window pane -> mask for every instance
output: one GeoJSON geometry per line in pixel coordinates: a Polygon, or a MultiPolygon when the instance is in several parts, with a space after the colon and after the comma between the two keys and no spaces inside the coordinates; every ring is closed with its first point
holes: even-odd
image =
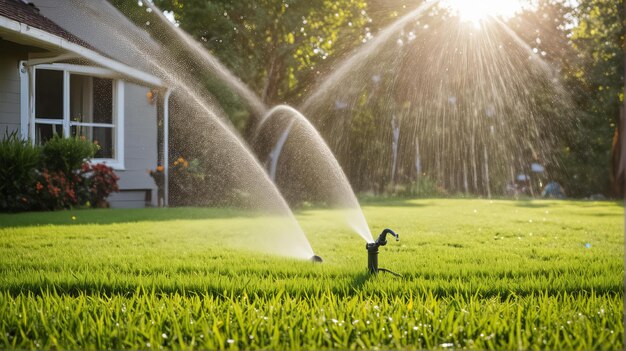
{"type": "Polygon", "coordinates": [[[42,145],[50,139],[55,135],[59,135],[62,136],[62,125],[57,125],[45,124],[35,123],[35,140],[37,144],[42,145]]]}
{"type": "Polygon", "coordinates": [[[91,97],[92,99],[91,77],[82,75],[70,74],[70,120],[80,122],[92,122],[92,106],[91,97]]]}
{"type": "Polygon", "coordinates": [[[35,95],[35,118],[56,119],[63,119],[63,71],[37,69],[35,76],[36,84],[35,95]]]}
{"type": "Polygon", "coordinates": [[[76,74],[70,74],[70,111],[71,121],[91,123],[102,123],[113,124],[113,82],[111,79],[99,78],[76,74]]]}
{"type": "Polygon", "coordinates": [[[75,126],[71,126],[71,135],[74,137],[78,136],[80,137],[84,137],[88,140],[98,144],[100,147],[94,158],[114,158],[114,151],[113,128],[99,127],[75,126]]]}
{"type": "Polygon", "coordinates": [[[113,85],[111,79],[98,78],[94,77],[93,80],[93,118],[95,123],[112,123],[113,99],[113,85]]]}

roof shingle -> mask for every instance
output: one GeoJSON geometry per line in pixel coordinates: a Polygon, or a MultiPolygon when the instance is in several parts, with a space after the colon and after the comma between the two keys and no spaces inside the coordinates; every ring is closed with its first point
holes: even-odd
{"type": "Polygon", "coordinates": [[[40,14],[38,9],[32,5],[20,0],[0,0],[0,16],[2,16],[27,25],[47,32],[67,40],[71,42],[93,50],[93,48],[87,43],[64,29],[51,20],[40,14]]]}

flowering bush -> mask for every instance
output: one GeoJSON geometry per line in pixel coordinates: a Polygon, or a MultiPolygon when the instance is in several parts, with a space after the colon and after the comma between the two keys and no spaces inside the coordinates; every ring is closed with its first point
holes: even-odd
{"type": "Polygon", "coordinates": [[[50,171],[44,168],[38,175],[35,185],[35,194],[32,205],[32,209],[41,210],[51,210],[67,208],[71,208],[79,203],[76,192],[76,188],[79,180],[78,176],[69,179],[63,172],[57,171],[50,171]]]}
{"type": "Polygon", "coordinates": [[[69,208],[76,206],[109,207],[106,199],[112,192],[119,191],[117,183],[119,177],[114,173],[113,169],[103,164],[98,164],[92,165],[86,162],[80,168],[69,176],[60,171],[51,171],[44,169],[39,173],[34,186],[35,192],[32,203],[32,209],[43,210],[51,210],[69,208]]]}
{"type": "Polygon", "coordinates": [[[108,207],[106,199],[112,192],[119,190],[117,183],[119,179],[110,167],[103,164],[90,165],[87,161],[98,148],[87,140],[77,138],[69,139],[54,138],[42,147],[33,145],[28,141],[20,140],[15,133],[0,140],[0,211],[52,210],[83,206],[108,207]]]}
{"type": "MultiPolygon", "coordinates": [[[[205,183],[206,173],[203,169],[198,159],[188,160],[181,156],[176,159],[171,165],[169,171],[170,179],[169,183],[170,187],[170,205],[180,206],[201,205],[201,200],[206,198],[205,194],[207,187],[205,183]]],[[[159,188],[160,197],[163,196],[164,176],[164,166],[158,166],[155,170],[151,170],[150,174],[159,188]]]]}
{"type": "Polygon", "coordinates": [[[164,168],[162,165],[158,165],[155,170],[150,170],[149,173],[150,175],[153,179],[159,190],[159,192],[161,192],[164,185],[164,168]]]}
{"type": "Polygon", "coordinates": [[[119,177],[114,172],[112,168],[102,164],[97,164],[91,165],[88,163],[83,163],[81,177],[83,179],[82,190],[88,189],[89,199],[92,206],[101,208],[108,207],[107,197],[113,192],[119,191],[119,188],[117,184],[119,177]]]}

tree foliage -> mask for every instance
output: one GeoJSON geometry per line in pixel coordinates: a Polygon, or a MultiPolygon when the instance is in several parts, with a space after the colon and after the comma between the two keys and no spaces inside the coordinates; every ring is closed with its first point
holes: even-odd
{"type": "MultiPolygon", "coordinates": [[[[437,129],[430,126],[436,116],[447,121],[454,115],[465,116],[489,110],[492,104],[503,118],[518,113],[532,114],[539,127],[533,137],[543,140],[553,139],[543,151],[556,155],[559,160],[551,160],[552,176],[565,186],[569,195],[578,196],[609,192],[609,162],[612,139],[618,124],[619,109],[623,100],[623,50],[624,32],[622,3],[611,0],[532,0],[533,8],[507,21],[507,25],[536,56],[554,70],[555,77],[544,76],[524,67],[525,54],[499,57],[500,63],[486,66],[480,57],[499,55],[496,44],[487,52],[467,43],[480,41],[470,36],[456,44],[450,40],[468,35],[448,28],[446,13],[435,11],[426,18],[409,25],[395,38],[403,39],[404,49],[393,48],[394,41],[385,46],[383,55],[396,56],[370,71],[359,70],[351,82],[344,80],[336,93],[329,92],[328,109],[323,111],[317,125],[335,152],[355,188],[384,190],[389,183],[413,181],[420,176],[415,170],[415,152],[421,152],[423,170],[438,168],[436,158],[428,160],[428,144],[435,145],[437,129]],[[395,117],[401,125],[398,172],[394,179],[388,171],[391,152],[391,121],[395,117]],[[525,109],[487,100],[498,94],[498,84],[524,102],[525,109]],[[505,63],[511,65],[510,73],[524,81],[524,85],[512,86],[501,74],[505,63]],[[341,96],[350,93],[353,100],[348,109],[335,110],[341,96]],[[450,93],[456,102],[442,105],[431,98],[450,93]],[[462,54],[430,58],[429,52],[453,53],[458,48],[462,54]],[[475,69],[479,64],[491,79],[487,83],[475,69]],[[405,67],[403,74],[386,77],[395,67],[405,67]],[[438,66],[450,68],[456,75],[434,71],[438,66]],[[371,81],[374,76],[393,83],[388,86],[371,81]],[[440,91],[429,95],[427,90],[442,84],[440,91]],[[335,121],[344,113],[352,114],[342,122],[335,121]],[[566,95],[554,93],[559,89],[566,91],[566,95]],[[410,122],[419,117],[422,122],[410,122]]],[[[271,106],[280,103],[297,104],[310,93],[309,89],[350,53],[388,24],[417,6],[419,2],[407,0],[262,0],[254,1],[154,0],[162,9],[172,12],[179,25],[199,41],[271,106]]],[[[479,156],[471,156],[471,142],[453,134],[454,123],[446,122],[449,140],[463,141],[459,150],[440,150],[439,155],[457,166],[441,185],[455,192],[463,189],[487,194],[480,165],[469,166],[479,156]],[[449,152],[459,159],[448,158],[449,152]]],[[[235,96],[214,79],[205,77],[207,89],[218,97],[219,102],[240,130],[246,125],[247,115],[235,96]]],[[[511,171],[501,168],[502,179],[510,179],[513,171],[521,171],[537,158],[537,151],[530,147],[508,156],[516,164],[511,171]]],[[[502,32],[492,30],[486,44],[493,45],[495,37],[508,54],[520,48],[502,32]]],[[[503,140],[478,145],[491,155],[517,139],[498,136],[503,140]]],[[[460,130],[478,130],[471,120],[455,126],[460,130]]],[[[139,13],[137,24],[151,22],[144,8],[139,13]]],[[[129,8],[128,1],[110,0],[120,6],[129,8]]],[[[506,162],[490,158],[499,167],[506,162]]],[[[485,126],[491,127],[487,119],[479,119],[485,126]]],[[[451,143],[438,143],[448,149],[451,143]]]]}
{"type": "Polygon", "coordinates": [[[206,48],[219,58],[239,77],[253,88],[266,103],[272,104],[297,100],[306,88],[306,82],[312,80],[319,72],[319,67],[332,55],[346,47],[352,47],[359,38],[363,28],[369,21],[364,0],[344,0],[340,1],[320,0],[275,0],[241,1],[218,0],[214,1],[192,0],[162,0],[156,2],[166,10],[173,11],[176,19],[182,28],[204,44],[206,48]]]}
{"type": "Polygon", "coordinates": [[[608,193],[610,184],[609,165],[612,138],[618,125],[620,107],[623,103],[624,95],[623,69],[624,57],[623,45],[624,41],[623,10],[621,2],[609,0],[581,0],[578,7],[572,10],[572,20],[576,24],[571,33],[571,44],[575,54],[567,63],[567,83],[575,93],[575,101],[580,114],[580,124],[577,130],[576,138],[571,145],[566,160],[573,174],[572,190],[581,196],[590,191],[604,193],[608,193]]]}

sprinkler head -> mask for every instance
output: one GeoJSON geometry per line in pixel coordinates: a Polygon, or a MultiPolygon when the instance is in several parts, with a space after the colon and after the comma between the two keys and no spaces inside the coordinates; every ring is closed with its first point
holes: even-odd
{"type": "Polygon", "coordinates": [[[321,257],[317,255],[313,255],[310,259],[313,263],[322,263],[323,261],[323,259],[321,257]]]}
{"type": "Polygon", "coordinates": [[[399,241],[399,235],[390,229],[384,229],[375,242],[366,244],[366,248],[368,252],[368,271],[373,274],[379,272],[378,263],[378,252],[379,254],[378,247],[387,245],[386,235],[390,234],[396,238],[396,241],[399,241]]]}

